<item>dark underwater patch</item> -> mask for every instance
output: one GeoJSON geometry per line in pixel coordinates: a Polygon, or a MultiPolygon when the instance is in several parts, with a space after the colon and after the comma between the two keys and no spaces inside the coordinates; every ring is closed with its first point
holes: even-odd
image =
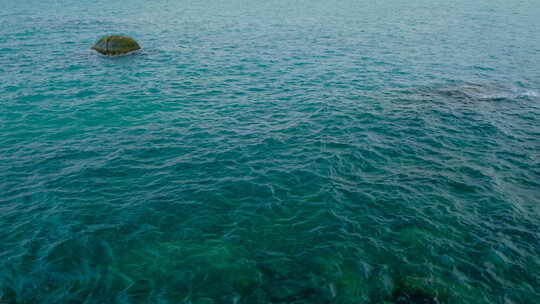
{"type": "Polygon", "coordinates": [[[410,292],[400,289],[396,289],[392,296],[392,303],[399,304],[440,304],[436,297],[424,292],[420,291],[414,291],[410,292]]]}
{"type": "Polygon", "coordinates": [[[434,85],[430,86],[405,89],[399,90],[400,95],[404,94],[408,96],[407,101],[421,101],[444,102],[452,101],[466,104],[482,102],[502,102],[538,99],[540,95],[537,91],[529,88],[505,85],[500,83],[463,83],[434,85]]]}

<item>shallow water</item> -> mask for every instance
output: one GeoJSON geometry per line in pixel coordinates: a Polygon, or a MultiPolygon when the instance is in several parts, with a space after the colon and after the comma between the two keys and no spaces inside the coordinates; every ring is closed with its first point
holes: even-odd
{"type": "Polygon", "coordinates": [[[0,0],[4,9],[0,13],[0,281],[0,303],[506,303],[540,303],[540,6],[534,0],[512,1],[349,1],[166,1],[24,1],[0,0]],[[108,58],[91,51],[89,46],[105,34],[125,34],[137,39],[144,49],[134,55],[108,58]]]}

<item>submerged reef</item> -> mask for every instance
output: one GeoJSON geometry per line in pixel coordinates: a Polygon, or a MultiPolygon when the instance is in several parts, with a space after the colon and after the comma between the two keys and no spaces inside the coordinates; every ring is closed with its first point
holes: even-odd
{"type": "Polygon", "coordinates": [[[457,83],[457,84],[438,86],[420,89],[415,90],[416,97],[421,96],[430,100],[448,100],[457,101],[463,103],[492,102],[501,101],[508,101],[525,100],[539,97],[538,91],[520,87],[501,84],[487,83],[457,83]]]}
{"type": "Polygon", "coordinates": [[[108,288],[124,291],[130,302],[137,303],[160,297],[165,303],[236,304],[248,303],[253,304],[274,303],[278,304],[295,303],[330,304],[371,304],[375,303],[396,304],[486,303],[477,290],[468,284],[464,285],[449,279],[414,273],[405,273],[390,265],[381,265],[381,268],[367,271],[363,266],[362,262],[353,257],[345,256],[340,253],[321,255],[313,257],[294,257],[268,253],[254,254],[243,245],[221,240],[191,241],[160,242],[143,244],[140,248],[122,254],[107,271],[111,279],[108,288]]]}
{"type": "Polygon", "coordinates": [[[103,37],[95,43],[91,48],[102,54],[111,56],[118,55],[126,54],[140,49],[139,45],[136,41],[131,38],[117,35],[113,35],[111,36],[103,37]]]}

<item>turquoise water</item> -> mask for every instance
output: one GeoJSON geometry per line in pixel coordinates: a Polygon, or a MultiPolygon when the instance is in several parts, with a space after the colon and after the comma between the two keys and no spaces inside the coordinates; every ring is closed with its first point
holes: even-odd
{"type": "Polygon", "coordinates": [[[0,303],[239,303],[471,303],[540,304],[540,10],[537,0],[378,1],[189,1],[177,0],[74,1],[0,0],[0,235],[0,303]],[[106,34],[124,34],[136,39],[144,50],[128,56],[109,58],[89,50],[94,41],[106,34]]]}

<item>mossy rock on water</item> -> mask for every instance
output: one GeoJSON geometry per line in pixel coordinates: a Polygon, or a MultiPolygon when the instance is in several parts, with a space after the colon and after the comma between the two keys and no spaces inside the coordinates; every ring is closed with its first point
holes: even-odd
{"type": "Polygon", "coordinates": [[[98,52],[105,55],[117,55],[126,54],[133,51],[139,50],[140,48],[139,44],[134,40],[128,37],[114,35],[110,36],[104,37],[97,41],[92,48],[98,52]]]}

